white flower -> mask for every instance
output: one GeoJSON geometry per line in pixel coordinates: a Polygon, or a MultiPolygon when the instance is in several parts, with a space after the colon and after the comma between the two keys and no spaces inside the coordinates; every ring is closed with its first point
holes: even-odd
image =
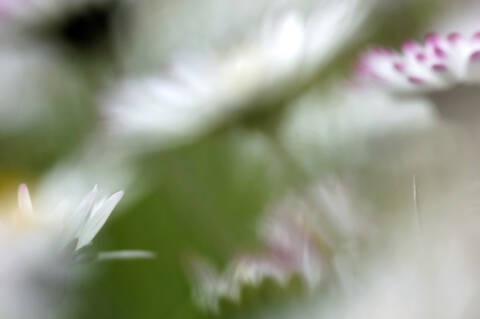
{"type": "Polygon", "coordinates": [[[0,224],[0,313],[0,317],[5,318],[18,319],[33,318],[46,319],[59,314],[58,304],[63,296],[65,289],[67,271],[71,265],[68,259],[54,248],[58,246],[54,239],[43,232],[30,232],[20,235],[15,230],[0,224]]]}
{"type": "Polygon", "coordinates": [[[21,223],[33,224],[36,226],[54,232],[60,242],[60,248],[63,248],[72,243],[75,243],[74,249],[78,250],[90,243],[103,226],[117,204],[123,196],[123,192],[120,191],[108,197],[97,199],[97,185],[78,203],[73,208],[68,199],[60,200],[56,207],[52,207],[48,210],[37,211],[33,207],[28,188],[23,184],[19,187],[18,198],[18,203],[19,211],[13,216],[15,224],[21,223]]]}
{"type": "Polygon", "coordinates": [[[61,303],[75,273],[73,265],[78,265],[83,261],[97,260],[106,261],[114,259],[151,258],[156,257],[152,252],[134,250],[103,252],[94,255],[82,249],[90,244],[105,223],[123,195],[122,190],[109,196],[99,198],[96,185],[80,202],[73,203],[68,195],[60,196],[66,189],[58,189],[56,206],[33,205],[27,185],[21,184],[18,190],[18,209],[10,210],[5,206],[0,216],[0,317],[17,319],[32,318],[46,319],[59,316],[62,309],[61,303]]]}
{"type": "Polygon", "coordinates": [[[242,290],[246,287],[259,287],[266,279],[270,279],[282,286],[286,286],[294,276],[299,276],[311,290],[316,289],[323,279],[326,268],[326,258],[317,231],[307,216],[298,210],[300,203],[286,202],[287,207],[278,207],[279,210],[269,213],[261,225],[260,233],[263,238],[264,247],[257,252],[244,253],[237,256],[231,261],[223,272],[218,273],[214,267],[205,261],[197,259],[193,260],[192,265],[194,276],[194,297],[199,306],[208,311],[219,312],[220,308],[219,300],[225,299],[235,302],[241,302],[242,290]]]}
{"type": "Polygon", "coordinates": [[[221,310],[219,300],[226,299],[235,302],[241,302],[242,290],[246,287],[258,287],[268,279],[283,287],[287,286],[293,277],[299,277],[311,293],[317,292],[320,285],[328,280],[336,254],[344,254],[352,242],[368,236],[368,222],[364,221],[357,222],[359,218],[351,207],[352,196],[332,180],[330,183],[319,183],[308,189],[300,196],[291,194],[268,209],[259,224],[259,233],[262,240],[262,246],[258,251],[239,254],[229,263],[224,271],[220,272],[204,260],[194,259],[192,267],[194,274],[194,297],[199,306],[210,311],[217,312],[221,310]]]}
{"type": "Polygon", "coordinates": [[[169,70],[163,74],[126,79],[123,83],[112,89],[104,98],[104,117],[110,131],[137,145],[151,142],[157,147],[165,147],[173,143],[188,141],[194,136],[207,132],[224,121],[261,104],[288,94],[291,89],[305,82],[323,66],[331,60],[342,46],[346,43],[363,20],[369,8],[369,3],[352,0],[344,2],[324,1],[307,14],[295,9],[285,10],[267,15],[260,26],[256,28],[242,40],[237,41],[232,48],[225,50],[214,49],[203,54],[180,54],[170,64],[169,70]]]}
{"type": "MultiPolygon", "coordinates": [[[[59,315],[61,301],[68,285],[68,275],[72,270],[72,266],[75,261],[80,249],[89,244],[105,223],[114,208],[124,193],[118,192],[107,198],[97,199],[97,186],[74,207],[61,200],[56,207],[51,207],[45,211],[33,206],[27,186],[23,184],[18,188],[18,208],[10,212],[5,206],[0,217],[0,289],[0,316],[7,318],[48,318],[59,315]]],[[[113,256],[107,256],[97,259],[102,260],[113,256]]]]}

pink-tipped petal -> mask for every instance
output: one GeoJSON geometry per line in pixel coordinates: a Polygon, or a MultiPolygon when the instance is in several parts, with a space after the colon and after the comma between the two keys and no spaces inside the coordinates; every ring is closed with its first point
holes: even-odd
{"type": "Polygon", "coordinates": [[[425,83],[425,81],[421,78],[413,76],[409,76],[408,79],[409,82],[416,85],[420,85],[425,83]]]}
{"type": "Polygon", "coordinates": [[[402,50],[406,53],[411,53],[415,52],[420,49],[420,48],[419,44],[411,40],[409,40],[405,42],[404,43],[402,46],[402,50]]]}
{"type": "Polygon", "coordinates": [[[18,189],[18,206],[21,212],[25,213],[30,215],[33,214],[33,207],[30,195],[29,190],[26,184],[21,184],[18,189]]]}
{"type": "Polygon", "coordinates": [[[447,38],[448,42],[449,42],[453,44],[457,42],[461,39],[461,35],[460,34],[456,32],[451,32],[453,33],[448,34],[447,38]]]}
{"type": "Polygon", "coordinates": [[[473,62],[477,63],[480,62],[480,51],[477,51],[473,52],[470,56],[470,61],[473,62]]]}
{"type": "Polygon", "coordinates": [[[405,65],[403,63],[395,62],[393,65],[394,69],[399,72],[402,73],[405,71],[405,65]]]}
{"type": "Polygon", "coordinates": [[[432,70],[436,72],[442,73],[447,71],[448,69],[446,65],[442,64],[435,64],[433,65],[432,66],[432,70]]]}
{"type": "Polygon", "coordinates": [[[417,60],[417,61],[421,62],[425,62],[427,58],[427,56],[423,53],[417,53],[415,56],[415,57],[417,60]]]}
{"type": "MultiPolygon", "coordinates": [[[[379,75],[383,81],[376,81],[380,86],[397,91],[412,91],[417,92],[446,89],[458,84],[467,83],[480,83],[480,35],[480,31],[474,35],[472,40],[456,32],[445,35],[435,33],[428,34],[422,44],[414,41],[406,41],[402,46],[402,53],[384,54],[392,51],[384,49],[377,49],[373,52],[369,51],[361,57],[366,57],[362,62],[367,66],[369,73],[379,75]],[[465,51],[468,55],[465,60],[465,51]]],[[[363,79],[371,81],[375,78],[370,76],[363,79]]]]}
{"type": "Polygon", "coordinates": [[[429,33],[425,38],[425,43],[427,44],[436,45],[440,40],[440,36],[436,33],[429,33]]]}
{"type": "Polygon", "coordinates": [[[442,59],[446,58],[447,55],[445,51],[442,49],[438,47],[435,47],[434,52],[435,56],[438,58],[442,59]]]}

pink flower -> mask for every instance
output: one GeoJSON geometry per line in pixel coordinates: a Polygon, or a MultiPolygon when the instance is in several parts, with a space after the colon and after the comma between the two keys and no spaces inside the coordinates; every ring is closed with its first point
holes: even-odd
{"type": "Polygon", "coordinates": [[[427,34],[423,43],[412,41],[406,41],[400,51],[388,48],[371,48],[362,55],[356,69],[358,78],[363,82],[383,86],[394,91],[406,92],[431,91],[447,89],[460,84],[471,84],[480,82],[480,32],[469,35],[454,33],[441,35],[436,33],[427,34]]]}

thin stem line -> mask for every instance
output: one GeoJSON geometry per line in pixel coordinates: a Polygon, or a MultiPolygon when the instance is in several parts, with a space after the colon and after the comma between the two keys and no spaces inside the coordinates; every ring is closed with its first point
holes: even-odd
{"type": "Polygon", "coordinates": [[[413,191],[414,210],[417,229],[420,235],[423,233],[423,225],[420,213],[419,204],[419,196],[416,178],[416,175],[413,175],[412,185],[413,191]]]}

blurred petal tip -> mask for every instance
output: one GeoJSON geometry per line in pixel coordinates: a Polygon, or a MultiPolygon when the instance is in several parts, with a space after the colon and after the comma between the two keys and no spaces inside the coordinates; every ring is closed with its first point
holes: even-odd
{"type": "Polygon", "coordinates": [[[30,195],[29,190],[26,184],[21,184],[18,189],[18,206],[19,208],[22,213],[31,214],[33,213],[33,207],[30,195]]]}

